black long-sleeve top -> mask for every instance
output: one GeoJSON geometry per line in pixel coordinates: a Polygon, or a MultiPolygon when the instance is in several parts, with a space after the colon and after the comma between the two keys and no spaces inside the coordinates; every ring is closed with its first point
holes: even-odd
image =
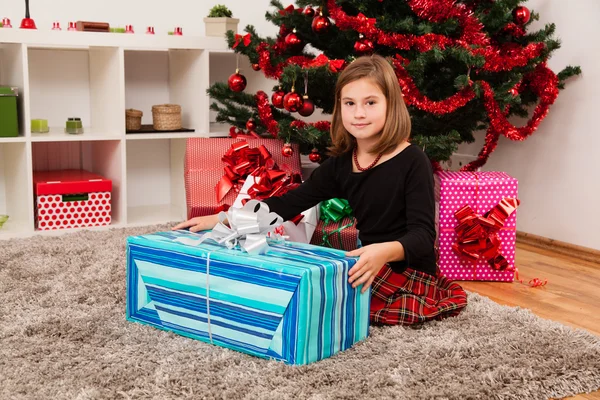
{"type": "Polygon", "coordinates": [[[359,237],[363,245],[385,242],[398,241],[404,246],[405,260],[389,263],[394,272],[402,272],[408,267],[433,275],[436,273],[436,259],[434,247],[435,233],[435,211],[433,177],[430,161],[423,151],[417,145],[410,145],[392,158],[364,172],[352,172],[352,152],[329,158],[313,171],[310,177],[297,188],[279,197],[275,197],[263,200],[271,210],[287,220],[322,201],[334,198],[343,198],[348,200],[356,218],[359,237]]]}

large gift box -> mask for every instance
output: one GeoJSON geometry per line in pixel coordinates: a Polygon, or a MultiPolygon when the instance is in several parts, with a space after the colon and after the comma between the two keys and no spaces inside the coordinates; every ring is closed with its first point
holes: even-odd
{"type": "Polygon", "coordinates": [[[441,171],[435,173],[436,219],[438,262],[441,273],[447,277],[454,280],[513,281],[516,234],[516,209],[519,203],[517,197],[518,181],[504,172],[465,172],[441,171]]]}
{"type": "Polygon", "coordinates": [[[298,144],[292,144],[293,156],[289,157],[283,156],[282,151],[284,144],[281,140],[252,138],[241,139],[229,138],[189,138],[186,143],[184,174],[186,194],[187,218],[215,214],[226,206],[231,206],[234,202],[240,189],[247,177],[259,167],[264,167],[268,169],[275,169],[292,174],[301,174],[301,165],[298,144]]]}
{"type": "MultiPolygon", "coordinates": [[[[281,241],[269,244],[264,253],[253,253],[256,243],[249,238],[236,245],[217,244],[212,240],[202,240],[205,236],[185,231],[173,231],[130,237],[127,241],[127,319],[260,357],[284,361],[289,364],[303,365],[326,358],[348,348],[368,336],[370,291],[360,294],[361,287],[354,289],[348,283],[348,272],[357,259],[344,257],[344,252],[306,244],[281,241]]],[[[225,232],[225,241],[232,237],[225,232]]],[[[207,234],[215,234],[216,228],[207,234]]],[[[237,219],[228,217],[231,222],[237,219]]]]}

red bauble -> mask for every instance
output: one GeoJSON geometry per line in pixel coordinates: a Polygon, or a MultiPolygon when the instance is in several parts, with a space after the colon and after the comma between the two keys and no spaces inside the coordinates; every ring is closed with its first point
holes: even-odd
{"type": "Polygon", "coordinates": [[[315,14],[315,12],[313,8],[309,6],[310,7],[306,7],[303,12],[304,14],[305,15],[312,18],[315,14]]]}
{"type": "Polygon", "coordinates": [[[246,78],[243,75],[239,74],[239,70],[236,70],[236,73],[231,75],[228,80],[228,84],[230,89],[237,92],[240,92],[244,90],[247,84],[246,78]]]}
{"type": "Polygon", "coordinates": [[[295,34],[295,28],[294,31],[285,36],[285,42],[287,46],[293,49],[297,49],[302,47],[303,44],[299,37],[295,34]]]}
{"type": "Polygon", "coordinates": [[[286,143],[282,148],[282,155],[285,157],[290,157],[292,156],[294,152],[293,149],[289,143],[286,143]]]}
{"type": "Polygon", "coordinates": [[[519,93],[517,89],[515,88],[511,88],[509,91],[509,92],[511,95],[517,97],[515,96],[519,95],[519,93]]]}
{"type": "Polygon", "coordinates": [[[321,156],[318,151],[318,149],[314,148],[309,155],[309,160],[315,163],[316,163],[320,162],[321,158],[321,156]]]}
{"type": "Polygon", "coordinates": [[[272,94],[271,99],[271,101],[274,107],[282,109],[283,107],[284,109],[284,101],[285,93],[284,91],[280,89],[272,94]]]}
{"type": "Polygon", "coordinates": [[[322,34],[326,33],[329,29],[331,24],[329,18],[319,15],[313,19],[311,27],[312,27],[313,32],[317,33],[318,34],[322,34]]]}
{"type": "Polygon", "coordinates": [[[246,124],[246,129],[249,131],[253,131],[255,130],[257,126],[256,122],[252,119],[249,119],[246,124]]]}
{"type": "Polygon", "coordinates": [[[255,71],[259,71],[261,69],[259,64],[257,62],[256,64],[252,64],[252,69],[255,71]]]}
{"type": "Polygon", "coordinates": [[[374,48],[373,44],[374,43],[369,40],[365,39],[361,39],[361,40],[356,41],[354,45],[354,49],[357,53],[361,55],[366,54],[373,52],[374,48]]]}
{"type": "Polygon", "coordinates": [[[311,115],[314,111],[315,107],[313,101],[309,99],[308,95],[304,95],[303,98],[303,102],[302,107],[298,108],[298,113],[302,116],[307,117],[311,115]]]}
{"type": "Polygon", "coordinates": [[[522,25],[526,24],[529,21],[530,17],[530,12],[528,8],[523,6],[517,6],[513,11],[513,17],[516,24],[522,25]]]}
{"type": "Polygon", "coordinates": [[[301,96],[292,89],[292,91],[284,96],[283,103],[284,108],[288,111],[291,112],[295,112],[299,110],[303,105],[303,100],[301,96]]]}

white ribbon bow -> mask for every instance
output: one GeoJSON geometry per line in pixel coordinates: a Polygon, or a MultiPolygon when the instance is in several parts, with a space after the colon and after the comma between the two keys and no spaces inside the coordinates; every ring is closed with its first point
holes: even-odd
{"type": "Polygon", "coordinates": [[[267,235],[284,222],[283,219],[275,213],[271,212],[266,204],[256,200],[250,200],[241,208],[230,208],[227,213],[223,212],[218,213],[219,223],[214,227],[212,231],[205,234],[198,240],[194,240],[187,238],[177,238],[176,241],[186,244],[196,246],[200,244],[204,241],[210,239],[230,249],[234,248],[239,244],[242,249],[252,255],[263,254],[268,250],[267,235]],[[227,219],[229,226],[224,224],[227,219]]]}

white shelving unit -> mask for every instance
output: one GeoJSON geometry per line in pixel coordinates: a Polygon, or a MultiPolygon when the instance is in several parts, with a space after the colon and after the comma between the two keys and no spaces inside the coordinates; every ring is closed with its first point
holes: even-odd
{"type": "Polygon", "coordinates": [[[75,229],[41,232],[35,231],[34,214],[33,172],[69,168],[83,168],[112,180],[112,227],[135,226],[181,220],[185,218],[185,197],[183,165],[186,138],[190,137],[227,136],[229,127],[214,123],[214,114],[209,109],[210,99],[205,91],[214,81],[224,81],[236,68],[235,54],[228,49],[224,39],[207,37],[186,37],[55,31],[30,31],[15,29],[0,29],[0,84],[19,87],[20,136],[16,138],[0,138],[0,214],[8,214],[10,218],[0,231],[0,239],[31,235],[35,233],[52,234],[68,232],[75,229]],[[196,132],[127,134],[125,130],[125,108],[135,108],[143,111],[143,124],[152,124],[151,106],[165,103],[174,103],[182,106],[182,126],[196,132]],[[68,135],[63,130],[68,117],[80,117],[85,131],[80,135],[68,135]],[[32,134],[30,121],[37,118],[48,119],[50,133],[32,134]]]}

